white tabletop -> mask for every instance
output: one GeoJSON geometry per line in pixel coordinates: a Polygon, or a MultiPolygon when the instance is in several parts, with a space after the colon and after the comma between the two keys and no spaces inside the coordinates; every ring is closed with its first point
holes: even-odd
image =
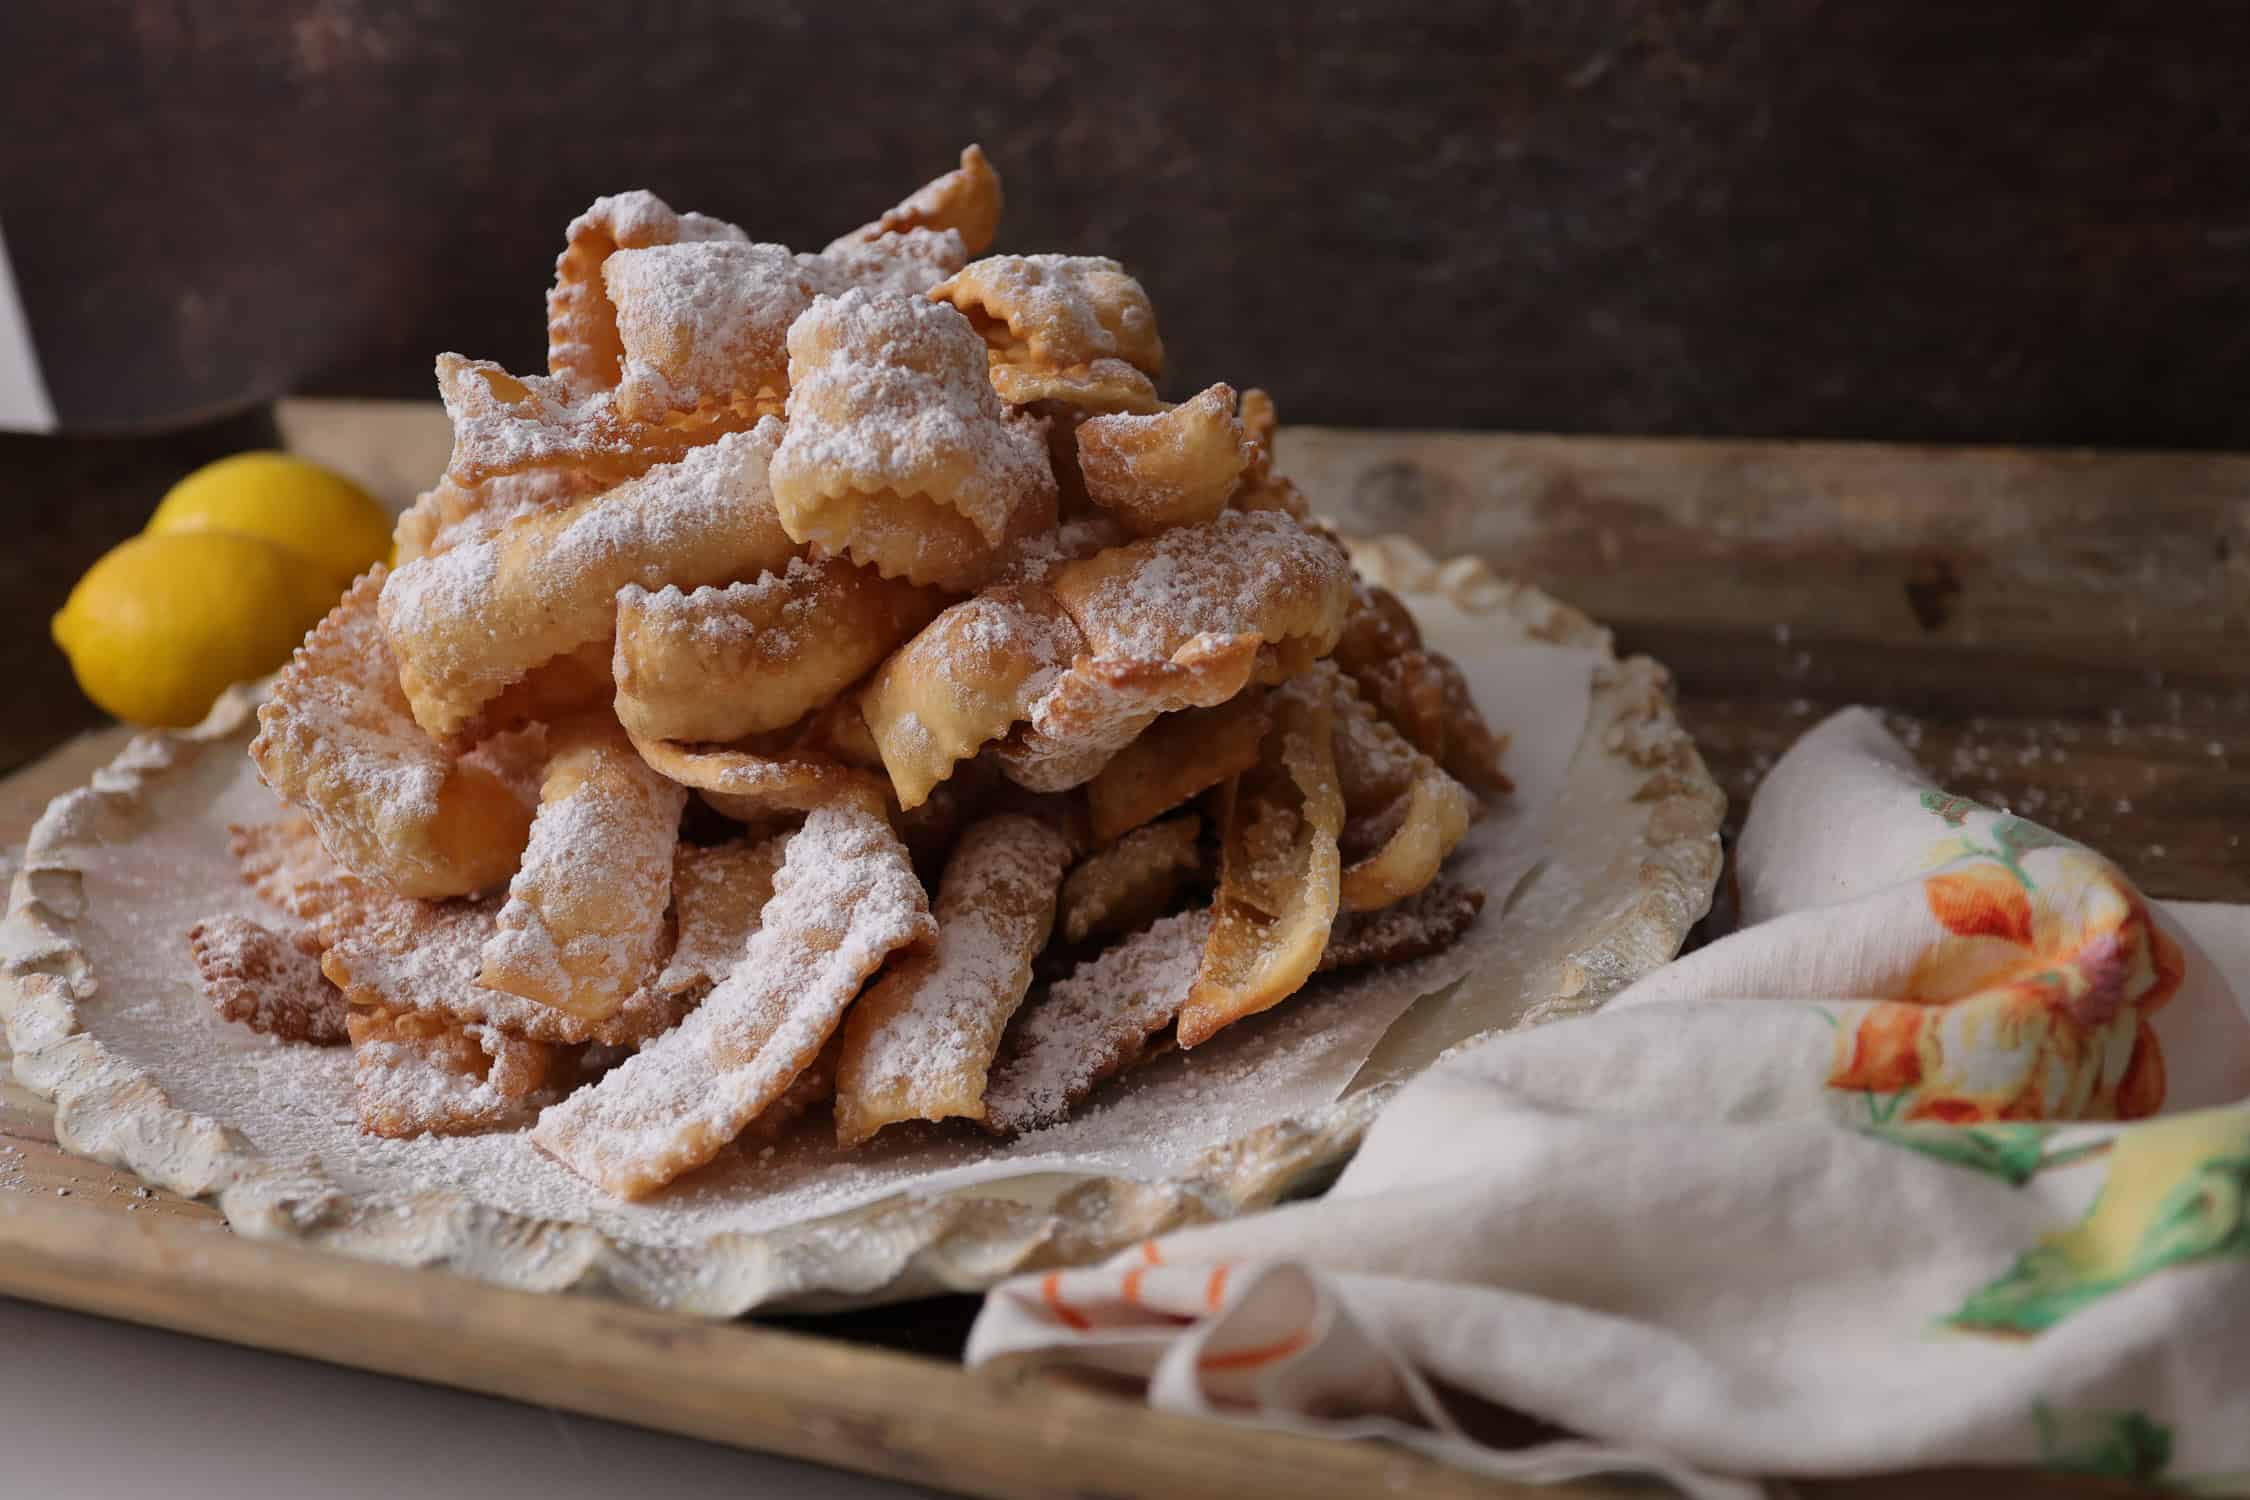
{"type": "Polygon", "coordinates": [[[470,1497],[483,1500],[613,1500],[644,1495],[742,1500],[899,1500],[933,1491],[564,1413],[0,1298],[0,1494],[56,1500],[162,1496],[169,1500],[400,1500],[401,1496],[470,1497]]]}

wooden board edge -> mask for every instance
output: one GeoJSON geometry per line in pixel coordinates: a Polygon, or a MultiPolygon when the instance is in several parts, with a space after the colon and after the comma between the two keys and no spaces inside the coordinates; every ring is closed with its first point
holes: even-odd
{"type": "Polygon", "coordinates": [[[1646,1490],[1586,1482],[1565,1491],[1486,1480],[1390,1444],[1327,1440],[1155,1411],[1136,1400],[1036,1377],[1000,1378],[929,1359],[778,1330],[652,1312],[609,1300],[508,1291],[440,1272],[400,1269],[246,1240],[194,1222],[0,1198],[0,1293],[294,1356],[493,1395],[996,1500],[1059,1500],[1096,1493],[1125,1500],[1205,1493],[1332,1500],[1395,1492],[1445,1500],[1621,1497],[1646,1490]]]}

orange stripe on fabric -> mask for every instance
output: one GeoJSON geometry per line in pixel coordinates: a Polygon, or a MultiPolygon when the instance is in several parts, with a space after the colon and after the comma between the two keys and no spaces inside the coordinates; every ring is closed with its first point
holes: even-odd
{"type": "Polygon", "coordinates": [[[1310,1330],[1301,1330],[1286,1339],[1267,1345],[1246,1349],[1204,1355],[1197,1360],[1198,1369],[1220,1371],[1256,1368],[1290,1356],[1305,1347],[1311,1340],[1310,1330]]]}
{"type": "Polygon", "coordinates": [[[1146,1267],[1137,1267],[1125,1271],[1121,1287],[1121,1297],[1129,1305],[1140,1306],[1140,1286],[1146,1267]]]}
{"type": "Polygon", "coordinates": [[[1229,1271],[1229,1267],[1224,1263],[1214,1268],[1207,1283],[1206,1302],[1209,1309],[1215,1312],[1223,1307],[1229,1271]]]}
{"type": "Polygon", "coordinates": [[[1164,1264],[1156,1242],[1152,1239],[1143,1242],[1141,1248],[1143,1254],[1148,1265],[1155,1266],[1164,1264]]]}
{"type": "Polygon", "coordinates": [[[1040,1296],[1050,1312],[1061,1322],[1075,1331],[1089,1331],[1092,1325],[1083,1313],[1063,1300],[1060,1294],[1060,1272],[1050,1272],[1042,1279],[1040,1296]]]}

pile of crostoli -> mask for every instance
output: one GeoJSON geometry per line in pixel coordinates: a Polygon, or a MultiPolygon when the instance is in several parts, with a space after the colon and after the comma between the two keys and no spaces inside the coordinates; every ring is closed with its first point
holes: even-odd
{"type": "Polygon", "coordinates": [[[601,199],[571,224],[549,300],[549,375],[524,376],[449,354],[437,366],[456,441],[448,471],[399,522],[396,566],[363,576],[273,685],[250,754],[289,813],[234,832],[243,875],[271,910],[199,923],[190,946],[220,1014],[296,1043],[352,1045],[361,1125],[384,1135],[514,1129],[606,1191],[640,1197],[748,1137],[832,1124],[846,1146],[899,1122],[960,1120],[1006,1135],[1057,1123],[1104,1078],[1287,1000],[1319,970],[1394,962],[1446,946],[1474,919],[1484,895],[1440,873],[1486,797],[1507,791],[1501,752],[1452,662],[1426,649],[1400,601],[1364,583],[1271,463],[1275,409],[1262,392],[1215,385],[1175,405],[1157,394],[1164,352],[1144,289],[1113,260],[1044,254],[984,256],[999,223],[1000,179],[974,146],[954,170],[818,253],[797,253],[639,192],[601,199]]]}

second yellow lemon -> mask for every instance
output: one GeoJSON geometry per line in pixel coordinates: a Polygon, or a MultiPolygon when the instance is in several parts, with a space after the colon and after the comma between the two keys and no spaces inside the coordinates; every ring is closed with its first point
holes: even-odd
{"type": "Polygon", "coordinates": [[[338,593],[362,571],[389,555],[392,522],[382,507],[363,490],[334,472],[282,452],[259,451],[234,455],[201,468],[180,481],[164,496],[145,529],[151,536],[193,532],[233,532],[266,540],[303,556],[329,574],[338,593]]]}
{"type": "Polygon", "coordinates": [[[338,590],[326,572],[308,565],[302,556],[252,536],[212,531],[134,537],[108,552],[81,578],[52,624],[53,637],[68,657],[83,692],[99,706],[122,719],[145,724],[178,726],[197,723],[224,687],[278,667],[334,603],[338,590]]]}

